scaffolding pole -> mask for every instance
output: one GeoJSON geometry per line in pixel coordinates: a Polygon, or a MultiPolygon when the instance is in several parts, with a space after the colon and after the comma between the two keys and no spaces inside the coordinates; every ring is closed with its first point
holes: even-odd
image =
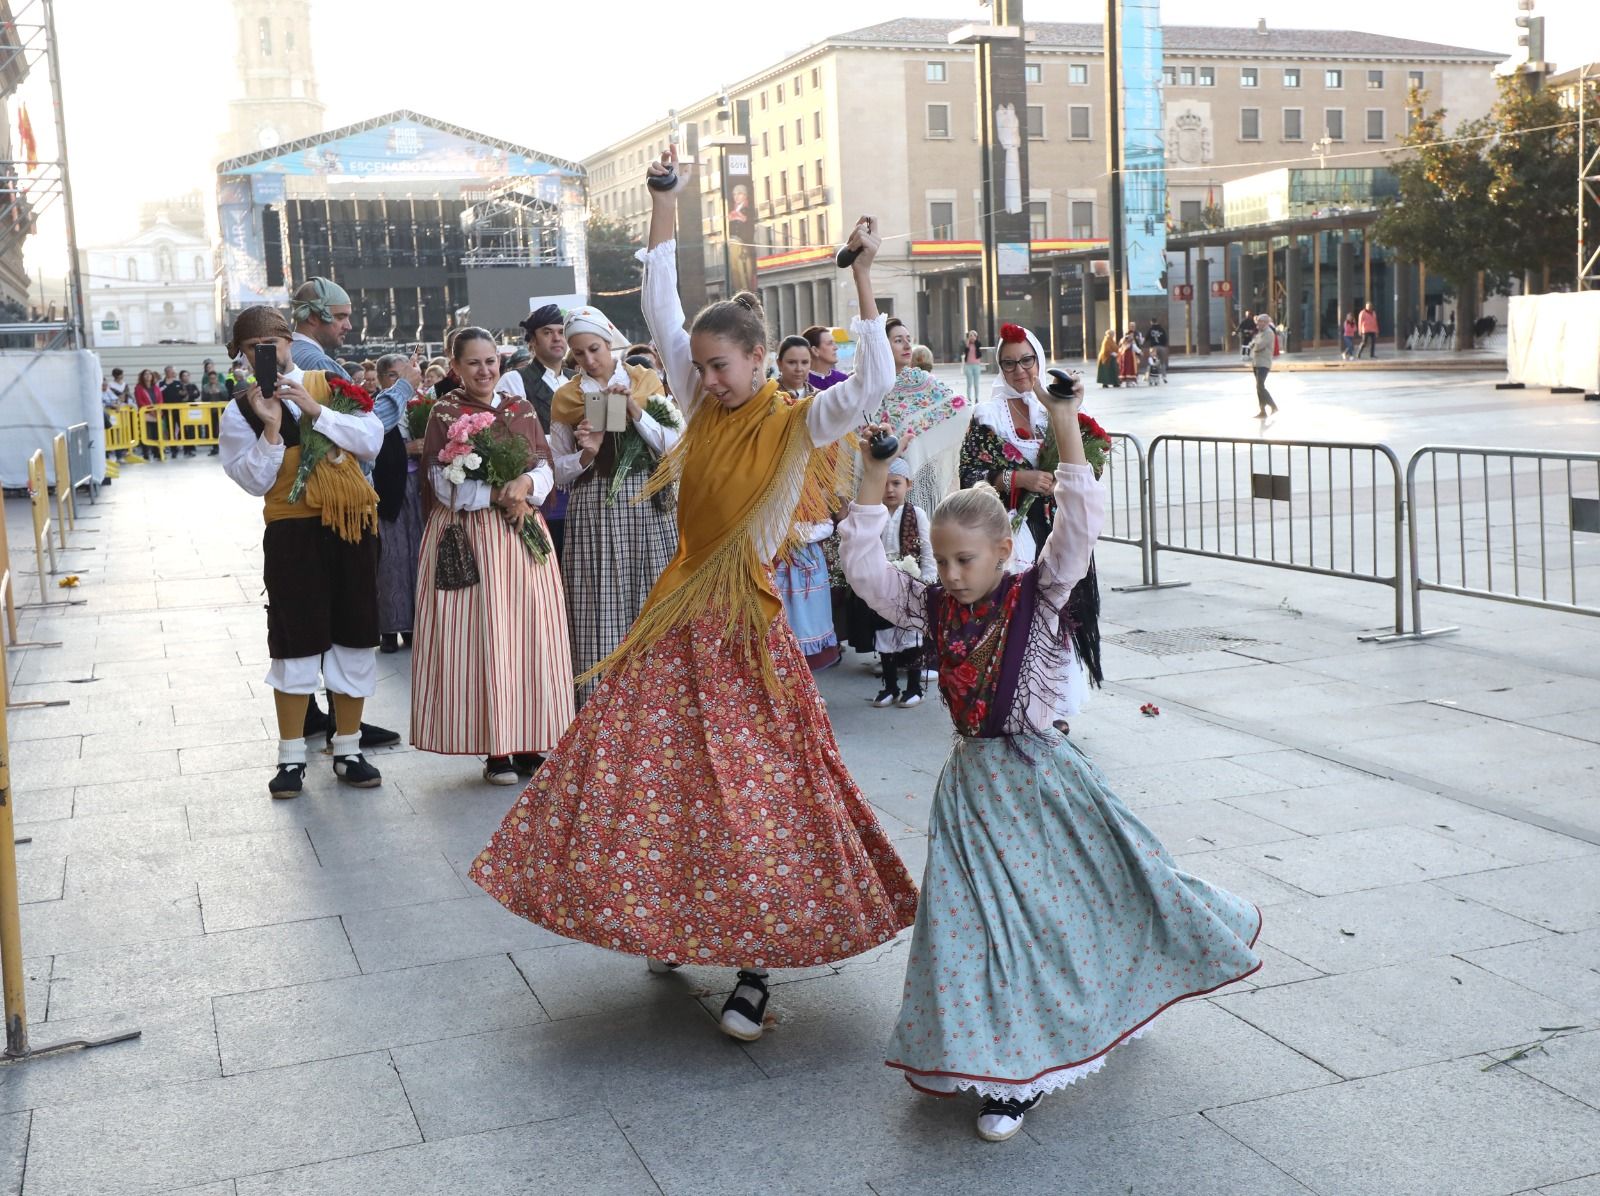
{"type": "Polygon", "coordinates": [[[1588,234],[1590,209],[1600,215],[1600,134],[1587,119],[1589,86],[1600,81],[1592,72],[1594,68],[1588,64],[1580,69],[1577,82],[1576,105],[1578,112],[1578,171],[1577,290],[1600,290],[1600,243],[1590,248],[1588,234]]]}

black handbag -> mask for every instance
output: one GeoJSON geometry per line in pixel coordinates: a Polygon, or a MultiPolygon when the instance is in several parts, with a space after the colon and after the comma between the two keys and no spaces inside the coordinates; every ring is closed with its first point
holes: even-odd
{"type": "Polygon", "coordinates": [[[449,591],[468,588],[479,583],[480,577],[471,546],[459,521],[452,521],[443,531],[437,546],[435,565],[435,589],[449,591]]]}

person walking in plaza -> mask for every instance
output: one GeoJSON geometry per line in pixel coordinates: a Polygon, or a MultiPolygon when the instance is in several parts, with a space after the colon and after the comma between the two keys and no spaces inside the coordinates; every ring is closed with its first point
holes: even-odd
{"type": "Polygon", "coordinates": [[[849,376],[837,368],[839,352],[832,330],[815,324],[801,332],[810,347],[812,357],[808,381],[813,390],[823,391],[845,380],[849,376]]]}
{"type": "Polygon", "coordinates": [[[160,449],[151,447],[159,440],[159,425],[157,413],[152,409],[163,401],[155,370],[146,369],[140,371],[133,392],[135,404],[141,412],[142,433],[140,447],[140,456],[145,460],[160,457],[160,449]]]}
{"type": "Polygon", "coordinates": [[[1241,356],[1250,357],[1250,348],[1256,334],[1257,328],[1256,317],[1248,309],[1243,315],[1238,330],[1241,356]]]}
{"type": "Polygon", "coordinates": [[[433,499],[421,542],[412,661],[411,744],[425,752],[486,757],[482,777],[492,785],[515,785],[560,739],[573,717],[572,673],[561,572],[537,509],[553,485],[549,448],[532,406],[524,399],[504,400],[495,395],[500,362],[493,336],[480,327],[459,329],[451,343],[452,362],[461,386],[436,402],[427,424],[421,458],[433,499]],[[484,480],[450,481],[441,456],[457,420],[476,416],[493,438],[522,440],[527,471],[499,488],[484,480]],[[475,566],[476,579],[464,585],[448,566],[463,539],[475,566]],[[523,522],[531,520],[546,543],[542,559],[525,544],[523,522]]]}
{"type": "Polygon", "coordinates": [[[264,394],[253,380],[237,392],[221,418],[219,454],[223,470],[244,492],[264,499],[263,562],[271,665],[264,680],[273,689],[279,737],[278,768],[268,787],[273,798],[295,798],[301,793],[307,768],[306,709],[322,677],[329,691],[334,720],[331,742],[334,775],[344,784],[368,789],[381,783],[381,775],[361,754],[361,713],[376,687],[378,518],[376,496],[358,464],[377,457],[383,428],[346,380],[295,367],[290,350],[292,331],[279,310],[260,306],[244,310],[235,321],[228,351],[250,363],[258,345],[275,346],[279,379],[273,394],[264,394]],[[336,401],[355,410],[335,410],[336,401]]]}
{"type": "MultiPolygon", "coordinates": [[[[522,375],[522,384],[546,437],[550,436],[550,402],[566,382],[566,330],[562,325],[562,309],[554,304],[544,304],[521,324],[528,343],[529,363],[516,371],[522,375]]],[[[562,555],[566,539],[566,489],[557,485],[539,510],[550,533],[550,544],[555,544],[555,555],[562,555]]]]}
{"type": "MultiPolygon", "coordinates": [[[[564,337],[579,366],[579,374],[556,391],[552,405],[550,442],[556,483],[568,490],[563,568],[573,670],[584,675],[617,649],[679,546],[672,487],[646,492],[661,458],[678,442],[684,427],[683,413],[665,395],[658,375],[649,367],[626,365],[619,352],[629,343],[599,308],[581,307],[566,313],[564,337]],[[607,412],[611,395],[622,399],[620,426],[593,426],[588,411],[607,412]]],[[[598,683],[592,677],[576,683],[576,702],[580,709],[598,683]]]]}
{"type": "Polygon", "coordinates": [[[965,335],[961,358],[964,377],[966,397],[969,403],[976,403],[979,399],[979,390],[981,383],[983,361],[982,348],[976,330],[969,330],[965,335]]]}
{"type": "Polygon", "coordinates": [[[1103,336],[1097,357],[1097,382],[1103,388],[1115,388],[1120,386],[1120,372],[1118,358],[1119,337],[1114,329],[1108,328],[1103,336]]]}
{"type": "Polygon", "coordinates": [[[741,969],[719,1019],[724,1034],[752,1042],[764,1033],[768,968],[818,965],[849,958],[891,939],[915,915],[916,889],[873,812],[844,768],[820,694],[781,610],[768,570],[798,522],[826,516],[827,447],[854,427],[889,387],[894,371],[870,279],[879,242],[873,220],[864,217],[849,240],[859,301],[857,373],[845,382],[791,405],[765,377],[768,333],[758,300],[747,293],[704,307],[687,333],[677,289],[675,215],[688,169],[671,149],[649,169],[651,180],[678,177],[671,189],[650,189],[652,213],[642,292],[642,310],[689,421],[682,439],[652,481],[652,490],[678,482],[679,549],[621,648],[601,666],[601,684],[472,867],[472,878],[507,908],[566,937],[650,959],[653,972],[688,963],[741,969]]]}
{"type": "Polygon", "coordinates": [[[1049,391],[1049,424],[1061,458],[1051,477],[1056,520],[1032,567],[1011,573],[1011,522],[1003,504],[987,485],[956,492],[937,508],[930,527],[939,580],[931,585],[888,562],[881,537],[888,513],[873,501],[885,483],[886,463],[865,460],[857,502],[841,525],[841,559],[851,584],[894,625],[932,637],[939,662],[939,686],[958,735],[933,793],[922,898],[909,950],[904,995],[885,1061],[920,1092],[947,1097],[965,1089],[982,1098],[976,1130],[988,1142],[1010,1139],[1042,1097],[1103,1067],[1109,1053],[1177,1001],[1211,992],[1257,971],[1261,914],[1251,902],[1180,870],[1162,843],[1113,792],[1103,774],[1067,736],[1064,719],[1077,713],[1086,690],[1068,599],[1087,574],[1104,517],[1104,495],[1086,458],[1077,417],[1083,386],[1065,374],[1049,391]]]}
{"type": "Polygon", "coordinates": [[[1374,360],[1376,356],[1376,346],[1379,329],[1378,317],[1372,303],[1368,302],[1364,306],[1358,318],[1358,327],[1362,343],[1355,354],[1358,360],[1364,351],[1374,360]]]}
{"type": "Polygon", "coordinates": [[[1250,361],[1255,383],[1258,411],[1257,418],[1266,419],[1270,413],[1277,414],[1278,406],[1266,387],[1266,381],[1273,365],[1276,334],[1269,316],[1263,314],[1257,317],[1257,332],[1250,343],[1250,361]]]}
{"type": "Polygon", "coordinates": [[[1123,385],[1137,386],[1139,379],[1140,362],[1142,355],[1138,335],[1135,329],[1131,328],[1124,333],[1119,347],[1118,358],[1119,381],[1123,385]]]}
{"type": "Polygon", "coordinates": [[[380,545],[378,580],[380,651],[390,655],[409,645],[414,626],[418,574],[424,518],[422,492],[425,473],[420,466],[421,440],[408,440],[405,410],[420,389],[422,380],[416,359],[395,352],[381,357],[376,362],[378,389],[374,399],[374,411],[395,410],[396,425],[386,429],[383,445],[374,468],[373,481],[379,497],[380,545]]]}
{"type": "MultiPolygon", "coordinates": [[[[809,667],[814,673],[837,664],[842,654],[834,625],[829,568],[822,545],[835,533],[831,509],[829,518],[798,523],[795,534],[801,542],[791,545],[787,554],[779,556],[774,565],[774,583],[786,617],[809,667]]],[[[780,343],[778,354],[778,379],[782,401],[792,404],[810,399],[815,392],[809,382],[810,346],[804,336],[788,336],[780,343]]],[[[824,450],[833,456],[836,470],[842,446],[835,445],[824,450]]]]}
{"type": "Polygon", "coordinates": [[[1159,372],[1160,383],[1164,385],[1169,381],[1169,355],[1170,349],[1167,332],[1159,320],[1152,318],[1146,336],[1148,350],[1150,357],[1149,371],[1151,383],[1154,384],[1159,372]]]}
{"type": "Polygon", "coordinates": [[[1358,324],[1355,312],[1351,310],[1344,318],[1342,328],[1341,353],[1341,359],[1347,361],[1355,359],[1358,324]]]}

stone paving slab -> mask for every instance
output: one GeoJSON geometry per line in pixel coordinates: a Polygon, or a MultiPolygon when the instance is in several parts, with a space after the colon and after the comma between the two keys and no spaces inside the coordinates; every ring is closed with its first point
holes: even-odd
{"type": "Polygon", "coordinates": [[[1427,879],[1510,868],[1514,863],[1478,849],[1455,843],[1420,828],[1403,826],[1371,828],[1237,848],[1228,853],[1251,867],[1320,897],[1390,886],[1400,877],[1427,879]]]}
{"type": "Polygon", "coordinates": [[[1600,1165],[1600,1113],[1506,1066],[1483,1070],[1488,1060],[1478,1056],[1207,1111],[1207,1119],[1324,1196],[1496,1196],[1592,1174],[1600,1165]]]}
{"type": "Polygon", "coordinates": [[[1569,934],[1545,936],[1528,942],[1460,953],[1467,961],[1515,981],[1524,987],[1548,996],[1582,1012],[1587,1019],[1600,1020],[1600,929],[1569,934]]]}
{"type": "Polygon", "coordinates": [[[558,946],[569,941],[512,914],[484,894],[473,896],[464,894],[442,901],[355,911],[343,915],[344,929],[363,971],[369,973],[408,968],[483,955],[500,955],[535,948],[558,946]]]}
{"type": "Polygon", "coordinates": [[[1544,1037],[1541,1049],[1508,1065],[1596,1109],[1600,1109],[1600,1032],[1568,1033],[1544,1037]]]}
{"type": "Polygon", "coordinates": [[[1524,866],[1471,876],[1454,877],[1440,882],[1443,887],[1542,926],[1566,932],[1600,927],[1600,868],[1591,856],[1524,866]]]}

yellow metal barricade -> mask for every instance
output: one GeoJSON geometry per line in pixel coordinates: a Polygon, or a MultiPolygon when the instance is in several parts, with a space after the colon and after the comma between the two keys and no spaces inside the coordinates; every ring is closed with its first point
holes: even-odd
{"type": "MultiPolygon", "coordinates": [[[[18,645],[18,625],[14,587],[10,565],[7,533],[3,512],[0,512],[0,604],[3,604],[6,624],[6,645],[14,646],[18,645]]],[[[3,653],[0,653],[0,685],[4,685],[5,665],[3,653]]]]}
{"type": "Polygon", "coordinates": [[[28,488],[32,513],[36,558],[42,598],[45,592],[45,579],[57,572],[55,550],[51,537],[51,520],[49,510],[49,492],[43,450],[35,450],[28,460],[28,488]],[[47,573],[45,567],[46,552],[48,554],[50,567],[47,573]]]}
{"type": "Polygon", "coordinates": [[[119,406],[108,409],[110,425],[105,431],[106,451],[108,455],[119,452],[126,453],[138,447],[139,441],[136,421],[138,408],[131,406],[119,406]]]}
{"type": "Polygon", "coordinates": [[[202,403],[158,404],[144,409],[146,420],[142,442],[159,449],[158,457],[164,455],[165,450],[216,446],[218,442],[221,416],[227,402],[200,402],[202,403]]]}
{"type": "Polygon", "coordinates": [[[62,549],[68,548],[67,535],[69,530],[75,530],[76,519],[75,500],[75,491],[72,483],[66,435],[62,433],[53,437],[53,457],[56,482],[54,489],[56,508],[56,526],[62,549]]]}

